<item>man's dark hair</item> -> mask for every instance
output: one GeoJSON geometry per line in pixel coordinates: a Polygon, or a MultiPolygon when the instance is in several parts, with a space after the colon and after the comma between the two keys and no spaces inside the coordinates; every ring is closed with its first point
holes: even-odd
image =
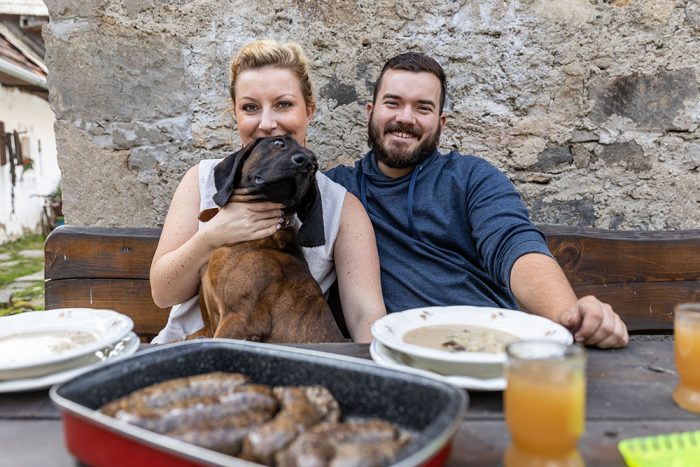
{"type": "Polygon", "coordinates": [[[375,83],[373,98],[373,105],[376,105],[379,89],[385,72],[389,70],[401,70],[413,72],[427,72],[433,74],[439,79],[441,87],[439,113],[442,114],[446,93],[446,78],[443,68],[432,58],[424,54],[413,52],[406,52],[398,55],[388,60],[382,69],[375,83]]]}

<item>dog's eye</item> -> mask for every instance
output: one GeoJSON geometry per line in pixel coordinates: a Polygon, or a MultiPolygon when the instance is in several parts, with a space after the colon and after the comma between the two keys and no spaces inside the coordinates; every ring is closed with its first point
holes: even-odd
{"type": "Polygon", "coordinates": [[[286,144],[284,140],[282,139],[275,139],[273,142],[274,145],[280,148],[284,149],[286,146],[286,144]]]}

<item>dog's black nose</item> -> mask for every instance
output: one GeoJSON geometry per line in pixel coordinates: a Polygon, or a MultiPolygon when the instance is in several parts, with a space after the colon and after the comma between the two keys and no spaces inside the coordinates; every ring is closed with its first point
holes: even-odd
{"type": "Polygon", "coordinates": [[[303,153],[295,153],[291,158],[292,163],[296,166],[300,168],[305,168],[309,169],[313,164],[313,162],[309,156],[303,153]]]}

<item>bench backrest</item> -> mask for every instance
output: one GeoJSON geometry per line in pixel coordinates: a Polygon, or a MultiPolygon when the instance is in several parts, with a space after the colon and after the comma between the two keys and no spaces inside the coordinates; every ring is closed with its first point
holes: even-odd
{"type": "Polygon", "coordinates": [[[593,295],[612,306],[622,317],[631,332],[668,332],[673,330],[673,307],[679,303],[700,301],[700,230],[672,231],[616,231],[588,228],[577,228],[558,226],[538,226],[547,236],[549,247],[567,276],[578,297],[593,295]]]}
{"type": "Polygon", "coordinates": [[[130,315],[134,322],[134,330],[144,341],[153,338],[165,325],[170,310],[158,308],[152,300],[149,278],[149,269],[160,235],[160,229],[148,228],[105,228],[64,225],[57,228],[49,235],[45,243],[45,309],[71,307],[108,308],[130,315]]]}
{"type": "MultiPolygon", "coordinates": [[[[623,318],[631,332],[668,332],[672,330],[674,304],[700,300],[700,230],[682,231],[610,231],[597,229],[554,226],[539,226],[547,236],[549,246],[572,284],[578,296],[591,294],[610,304],[623,318]]],[[[46,308],[75,307],[109,308],[130,315],[135,323],[135,332],[145,340],[152,338],[167,322],[168,310],[157,307],[152,301],[149,280],[149,268],[160,234],[160,229],[151,229],[82,227],[66,225],[55,229],[45,242],[46,308]]]]}

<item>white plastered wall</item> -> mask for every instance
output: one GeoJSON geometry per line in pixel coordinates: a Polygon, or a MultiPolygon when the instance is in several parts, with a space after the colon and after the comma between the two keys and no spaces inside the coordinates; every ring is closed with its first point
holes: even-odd
{"type": "Polygon", "coordinates": [[[6,133],[16,130],[20,133],[20,137],[29,137],[29,154],[23,155],[32,159],[34,163],[33,169],[25,171],[21,168],[16,168],[16,183],[14,187],[14,203],[12,199],[12,186],[9,162],[0,168],[0,244],[16,239],[28,233],[39,231],[44,199],[41,195],[51,194],[59,186],[61,177],[57,160],[54,127],[55,118],[47,101],[37,96],[12,88],[0,86],[0,119],[4,124],[6,133]]]}

